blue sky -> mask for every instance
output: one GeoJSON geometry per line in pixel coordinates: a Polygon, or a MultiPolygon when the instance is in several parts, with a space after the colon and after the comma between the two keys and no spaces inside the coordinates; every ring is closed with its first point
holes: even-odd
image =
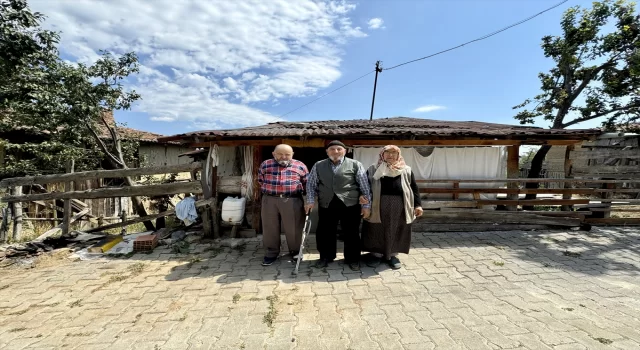
{"type": "MultiPolygon", "coordinates": [[[[383,68],[449,48],[506,26],[556,4],[560,0],[413,0],[344,2],[340,1],[319,2],[308,0],[291,3],[281,0],[266,1],[150,2],[60,0],[56,1],[32,0],[31,7],[49,16],[45,26],[62,31],[62,53],[71,61],[92,62],[101,48],[118,53],[134,50],[140,54],[141,74],[127,82],[145,98],[133,110],[116,114],[117,120],[135,128],[168,135],[201,129],[237,127],[261,124],[278,119],[282,115],[372,70],[376,60],[381,60],[383,68]]],[[[404,116],[448,120],[471,120],[515,124],[513,106],[534,96],[539,90],[538,72],[548,70],[553,62],[543,56],[540,44],[543,35],[558,34],[562,12],[572,5],[590,6],[590,1],[573,0],[528,22],[490,38],[439,56],[380,73],[374,118],[404,116]]],[[[287,116],[285,121],[369,118],[374,75],[372,74],[287,116]]],[[[577,127],[596,127],[599,122],[590,122],[577,127]]],[[[541,120],[537,126],[548,126],[541,120]]]]}

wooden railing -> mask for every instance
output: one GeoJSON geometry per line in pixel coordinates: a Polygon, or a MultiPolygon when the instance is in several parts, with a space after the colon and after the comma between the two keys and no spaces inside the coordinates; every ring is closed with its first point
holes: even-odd
{"type": "MultiPolygon", "coordinates": [[[[21,208],[20,202],[35,202],[64,200],[64,214],[61,224],[48,231],[39,238],[50,235],[58,231],[68,233],[71,223],[90,215],[88,208],[79,200],[88,199],[142,196],[147,197],[185,193],[202,194],[205,182],[202,175],[196,180],[197,174],[202,172],[203,165],[199,162],[167,166],[110,170],[99,170],[51,175],[20,177],[3,179],[0,183],[0,188],[13,188],[11,194],[0,198],[0,202],[13,204],[15,208],[21,208]],[[72,191],[74,182],[103,178],[122,178],[146,175],[177,173],[191,172],[191,179],[172,183],[99,188],[80,191],[72,191]],[[63,182],[68,184],[63,192],[55,192],[28,194],[22,194],[22,187],[29,185],[42,185],[63,182]],[[71,212],[75,207],[76,213],[71,212]]],[[[173,210],[163,212],[92,229],[89,231],[94,231],[125,226],[138,222],[143,222],[175,213],[173,210]]],[[[22,222],[22,215],[21,210],[14,210],[13,224],[14,228],[14,239],[18,236],[22,222]]],[[[207,198],[196,203],[198,207],[210,208],[213,201],[207,198]]],[[[0,238],[7,239],[7,223],[3,222],[0,238]]],[[[2,221],[6,221],[6,214],[2,221]]],[[[56,206],[52,204],[54,211],[56,206]]]]}
{"type": "Polygon", "coordinates": [[[607,180],[593,179],[566,179],[440,179],[418,180],[419,190],[423,197],[422,204],[424,209],[464,213],[470,213],[469,209],[486,209],[486,206],[498,206],[513,213],[517,212],[548,216],[574,216],[583,217],[586,223],[619,225],[640,225],[640,216],[625,218],[615,217],[622,213],[633,213],[640,212],[640,188],[629,187],[640,185],[640,180],[631,180],[611,179],[607,180]],[[526,188],[522,185],[529,182],[548,183],[563,183],[565,188],[526,188]],[[525,199],[520,197],[528,194],[549,195],[535,199],[525,199]],[[482,199],[481,195],[496,195],[494,199],[482,199]],[[522,208],[532,206],[534,210],[523,211],[522,208]],[[448,198],[434,198],[449,194],[448,198]],[[459,198],[464,195],[469,198],[459,198]]]}

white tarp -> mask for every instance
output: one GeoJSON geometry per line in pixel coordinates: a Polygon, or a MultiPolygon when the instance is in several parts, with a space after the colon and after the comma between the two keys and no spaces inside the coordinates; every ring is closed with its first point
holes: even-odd
{"type": "MultiPolygon", "coordinates": [[[[417,180],[440,179],[493,179],[506,178],[506,152],[504,147],[466,147],[448,148],[435,148],[432,154],[427,157],[422,156],[413,148],[401,148],[402,154],[407,165],[411,167],[417,180]]],[[[362,163],[365,168],[377,163],[379,155],[380,148],[355,148],[353,157],[362,163]]],[[[460,188],[487,188],[506,185],[501,183],[461,183],[460,188]]],[[[422,183],[421,187],[433,187],[452,188],[452,183],[422,183]]],[[[451,195],[444,194],[442,195],[430,194],[428,198],[451,198],[451,195]]],[[[495,199],[495,194],[482,194],[481,199],[495,199]]],[[[472,194],[467,195],[460,195],[460,199],[472,199],[472,194]]]]}

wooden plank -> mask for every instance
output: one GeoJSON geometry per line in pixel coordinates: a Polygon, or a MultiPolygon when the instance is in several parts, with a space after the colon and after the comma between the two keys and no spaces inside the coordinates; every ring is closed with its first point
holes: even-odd
{"type": "Polygon", "coordinates": [[[194,148],[209,147],[213,144],[217,144],[219,146],[275,146],[282,143],[282,138],[276,138],[278,139],[258,140],[245,139],[231,140],[215,140],[203,142],[198,142],[190,143],[188,147],[194,148]]]}
{"type": "Polygon", "coordinates": [[[194,162],[194,163],[152,167],[142,168],[136,168],[109,170],[99,170],[71,173],[73,174],[64,174],[33,176],[12,178],[3,179],[0,183],[0,187],[10,187],[20,185],[27,185],[40,184],[57,183],[71,181],[80,181],[99,178],[122,178],[130,176],[152,175],[157,174],[173,173],[188,172],[195,169],[200,169],[202,166],[200,162],[194,162]]]}
{"type": "MultiPolygon", "coordinates": [[[[40,242],[47,238],[48,237],[52,236],[57,233],[57,232],[62,230],[62,226],[66,224],[64,222],[47,231],[32,241],[40,242]]],[[[71,217],[69,220],[69,224],[76,222],[77,220],[86,215],[89,211],[89,209],[87,208],[71,217]]]]}
{"type": "Polygon", "coordinates": [[[591,224],[621,226],[636,226],[640,225],[640,218],[588,218],[584,221],[591,224]]]}
{"type": "Polygon", "coordinates": [[[462,223],[477,224],[536,224],[557,226],[574,227],[579,226],[582,220],[574,217],[558,217],[538,215],[529,213],[522,213],[518,215],[511,215],[508,213],[498,211],[479,213],[434,212],[425,211],[419,221],[425,220],[431,223],[464,224],[462,223]]]}
{"type": "MultiPolygon", "coordinates": [[[[533,193],[538,194],[592,194],[599,191],[598,190],[589,188],[563,189],[534,189],[520,188],[522,189],[514,188],[440,188],[431,188],[419,187],[419,193],[426,193],[436,194],[441,193],[447,194],[474,193],[485,193],[508,194],[529,194],[533,193]]],[[[635,192],[640,192],[640,190],[635,190],[635,192]]]]}
{"type": "Polygon", "coordinates": [[[589,204],[589,199],[573,199],[569,200],[559,199],[536,199],[534,200],[483,200],[477,201],[479,205],[511,205],[515,206],[520,205],[539,205],[537,206],[545,205],[549,206],[558,205],[566,205],[585,204],[589,204]]]}
{"type": "MultiPolygon", "coordinates": [[[[568,145],[570,146],[566,146],[564,161],[564,178],[571,178],[572,167],[573,165],[570,155],[571,151],[573,151],[574,147],[573,145],[568,145]]],[[[573,194],[578,194],[571,192],[563,192],[563,199],[567,200],[571,199],[573,194]]],[[[573,207],[570,205],[566,205],[561,208],[562,211],[572,211],[573,207]]],[[[565,182],[562,188],[566,190],[571,188],[571,184],[565,182]]]]}
{"type": "Polygon", "coordinates": [[[506,179],[438,179],[416,180],[417,184],[424,183],[451,183],[455,182],[464,183],[497,183],[520,182],[520,183],[535,182],[545,183],[556,182],[583,183],[640,183],[640,179],[608,179],[574,178],[568,179],[564,178],[560,179],[548,178],[538,178],[534,179],[522,178],[510,178],[506,179]]]}
{"type": "Polygon", "coordinates": [[[614,212],[612,211],[619,212],[640,212],[640,209],[628,209],[623,207],[621,208],[612,208],[608,207],[610,208],[589,208],[590,211],[595,212],[614,212]]]}
{"type": "Polygon", "coordinates": [[[636,149],[618,150],[607,149],[599,150],[577,150],[571,152],[570,157],[575,160],[596,159],[626,158],[629,159],[640,159],[640,148],[634,148],[636,149]]]}
{"type": "Polygon", "coordinates": [[[219,178],[217,174],[218,168],[216,165],[211,171],[211,179],[212,203],[209,209],[211,218],[213,238],[217,238],[221,237],[220,213],[218,211],[218,203],[219,193],[218,195],[219,178]]]}
{"type": "MultiPolygon", "coordinates": [[[[204,237],[210,238],[212,235],[212,225],[210,208],[206,206],[200,209],[200,214],[202,218],[203,228],[203,233],[204,237]]],[[[212,192],[208,182],[208,178],[209,174],[204,170],[208,169],[206,164],[205,167],[201,171],[200,179],[202,188],[203,198],[204,200],[208,200],[212,198],[212,192]]]]}
{"type": "Polygon", "coordinates": [[[477,206],[476,201],[459,201],[461,200],[456,201],[438,200],[433,201],[427,200],[422,200],[422,208],[425,209],[451,208],[474,208],[477,206]]]}
{"type": "MultiPolygon", "coordinates": [[[[65,199],[64,202],[63,218],[62,227],[62,235],[66,235],[70,232],[72,209],[72,204],[71,199],[65,199]]],[[[67,173],[74,173],[75,162],[72,158],[71,160],[67,161],[66,168],[67,173]]],[[[65,183],[65,192],[74,191],[74,181],[69,181],[65,183]]]]}
{"type": "Polygon", "coordinates": [[[217,179],[217,192],[227,194],[241,194],[242,176],[222,176],[217,179]]]}
{"type": "Polygon", "coordinates": [[[343,139],[342,142],[349,146],[384,146],[389,144],[393,144],[397,146],[407,147],[414,146],[484,146],[499,145],[504,146],[519,145],[523,142],[520,140],[502,140],[480,139],[468,139],[448,140],[442,139],[436,140],[432,139],[424,140],[397,140],[383,139],[379,140],[373,139],[343,139]]]}
{"type": "Polygon", "coordinates": [[[327,140],[320,138],[312,138],[301,140],[291,139],[286,138],[282,139],[282,144],[287,144],[291,146],[292,147],[301,147],[320,148],[324,148],[325,146],[325,141],[328,141],[327,140]]]}
{"type": "Polygon", "coordinates": [[[618,166],[596,165],[598,166],[576,166],[572,169],[574,174],[625,174],[623,175],[632,174],[640,174],[640,166],[636,165],[630,165],[626,166],[622,165],[618,166]]]}
{"type": "MultiPolygon", "coordinates": [[[[507,177],[511,178],[515,178],[519,176],[519,146],[515,145],[507,148],[507,177]]],[[[518,194],[509,193],[506,198],[513,200],[518,200],[518,194]]],[[[518,183],[511,182],[507,184],[508,188],[514,189],[518,189],[518,183]]],[[[512,211],[516,211],[518,206],[514,205],[508,205],[506,210],[512,211]]]]}
{"type": "MultiPolygon", "coordinates": [[[[22,231],[22,224],[23,212],[22,203],[12,203],[13,211],[13,229],[12,236],[14,243],[20,239],[22,231]]],[[[12,192],[14,196],[22,196],[22,186],[16,186],[12,192]]]]}
{"type": "MultiPolygon", "coordinates": [[[[253,176],[253,184],[249,184],[254,187],[253,188],[254,205],[253,206],[253,220],[252,227],[258,234],[262,233],[261,208],[261,189],[258,180],[258,176],[253,176]]],[[[252,162],[253,173],[256,174],[262,162],[262,146],[257,145],[253,147],[253,164],[252,162]]]]}
{"type": "Polygon", "coordinates": [[[40,194],[34,194],[18,196],[8,196],[0,199],[3,202],[26,202],[40,200],[63,199],[85,199],[108,198],[139,196],[152,196],[183,193],[201,193],[202,188],[199,182],[178,182],[172,183],[148,185],[93,189],[81,191],[63,192],[56,192],[40,194]]]}
{"type": "MultiPolygon", "coordinates": [[[[175,209],[171,209],[163,212],[133,219],[122,222],[112,224],[94,228],[84,231],[89,233],[102,231],[126,226],[137,223],[155,219],[157,218],[175,214],[175,209]]],[[[195,202],[195,206],[198,208],[211,204],[212,198],[207,200],[200,200],[195,202]]]]}

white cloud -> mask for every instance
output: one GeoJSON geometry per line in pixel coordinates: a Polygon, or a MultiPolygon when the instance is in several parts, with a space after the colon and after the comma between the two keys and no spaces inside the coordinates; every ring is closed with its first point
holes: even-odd
{"type": "Polygon", "coordinates": [[[104,49],[120,54],[134,50],[140,57],[140,73],[129,83],[144,97],[133,109],[137,112],[147,112],[152,121],[187,121],[191,126],[230,127],[253,125],[275,120],[274,116],[257,108],[255,104],[267,102],[270,106],[282,99],[312,95],[329,86],[341,77],[340,66],[343,46],[350,40],[367,36],[362,29],[353,25],[349,15],[355,10],[355,4],[342,0],[303,0],[291,1],[283,0],[203,1],[191,0],[187,1],[161,0],[147,1],[105,0],[83,0],[65,1],[31,0],[30,7],[49,16],[44,25],[62,32],[61,48],[64,55],[78,62],[91,63],[97,59],[99,50],[104,49]]]}
{"type": "Polygon", "coordinates": [[[373,18],[368,21],[368,28],[371,29],[384,29],[383,24],[384,23],[383,19],[379,18],[373,18]]]}
{"type": "Polygon", "coordinates": [[[439,110],[443,110],[447,108],[445,106],[435,105],[426,105],[417,108],[413,110],[413,112],[420,113],[426,113],[435,111],[439,110]]]}

